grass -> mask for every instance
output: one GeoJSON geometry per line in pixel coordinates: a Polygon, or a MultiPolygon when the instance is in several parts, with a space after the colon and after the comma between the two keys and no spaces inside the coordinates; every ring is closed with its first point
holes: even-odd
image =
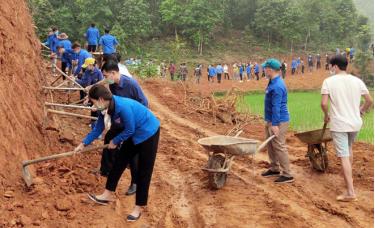
{"type": "MultiPolygon", "coordinates": [[[[321,96],[319,92],[289,92],[288,97],[288,109],[290,113],[290,126],[293,130],[298,131],[305,131],[317,129],[322,128],[323,124],[323,114],[320,107],[320,102],[321,96]]],[[[264,110],[264,94],[258,93],[252,93],[245,95],[243,103],[238,104],[238,109],[242,111],[249,111],[250,113],[263,116],[264,110]]],[[[356,140],[373,144],[374,130],[374,112],[372,108],[372,111],[366,114],[363,120],[363,125],[361,130],[356,140]]]]}

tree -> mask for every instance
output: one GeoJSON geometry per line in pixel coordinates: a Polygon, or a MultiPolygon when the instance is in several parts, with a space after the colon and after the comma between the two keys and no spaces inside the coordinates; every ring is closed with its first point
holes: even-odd
{"type": "Polygon", "coordinates": [[[123,34],[126,39],[128,44],[135,46],[140,44],[142,40],[149,36],[152,30],[151,25],[151,21],[150,16],[147,11],[149,6],[142,0],[126,0],[122,6],[123,9],[128,9],[125,11],[121,11],[118,16],[117,20],[119,24],[123,26],[123,34]]]}

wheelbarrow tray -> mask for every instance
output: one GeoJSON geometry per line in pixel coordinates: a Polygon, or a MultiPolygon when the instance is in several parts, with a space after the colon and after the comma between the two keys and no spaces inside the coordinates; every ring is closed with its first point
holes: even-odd
{"type": "Polygon", "coordinates": [[[258,145],[261,141],[256,140],[239,137],[235,137],[220,135],[216,136],[215,136],[203,138],[198,140],[198,143],[203,146],[206,150],[211,151],[215,153],[221,153],[235,155],[243,155],[254,154],[257,150],[258,145]]]}
{"type": "Polygon", "coordinates": [[[297,133],[294,135],[303,142],[307,144],[318,144],[324,142],[331,141],[332,139],[331,134],[329,128],[326,128],[324,132],[323,138],[322,135],[323,129],[321,129],[303,132],[297,133]]]}

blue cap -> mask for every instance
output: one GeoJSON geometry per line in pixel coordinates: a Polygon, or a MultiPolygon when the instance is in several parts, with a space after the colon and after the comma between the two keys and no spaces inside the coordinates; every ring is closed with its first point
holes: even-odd
{"type": "Polygon", "coordinates": [[[262,68],[270,68],[274,70],[279,70],[281,66],[280,60],[279,62],[277,59],[271,58],[269,59],[268,59],[262,64],[262,68]]]}

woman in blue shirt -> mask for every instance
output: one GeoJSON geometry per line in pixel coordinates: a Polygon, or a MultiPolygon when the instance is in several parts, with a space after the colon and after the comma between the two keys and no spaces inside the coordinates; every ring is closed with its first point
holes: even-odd
{"type": "MultiPolygon", "coordinates": [[[[160,122],[148,108],[138,102],[131,99],[112,95],[110,91],[103,85],[94,85],[89,92],[89,97],[92,102],[99,112],[106,110],[111,119],[111,123],[124,125],[124,130],[110,141],[107,148],[112,149],[120,147],[119,151],[116,155],[116,159],[112,168],[109,173],[103,194],[99,195],[88,194],[90,199],[99,204],[105,205],[115,200],[115,191],[120,178],[125,169],[133,157],[138,154],[139,156],[139,168],[137,181],[136,200],[136,204],[132,212],[127,218],[128,221],[137,221],[141,215],[142,207],[147,205],[148,196],[148,192],[159,142],[160,122]]],[[[100,112],[96,126],[85,138],[75,151],[78,152],[91,143],[103,132],[105,124],[104,121],[104,115],[100,112]]]]}

